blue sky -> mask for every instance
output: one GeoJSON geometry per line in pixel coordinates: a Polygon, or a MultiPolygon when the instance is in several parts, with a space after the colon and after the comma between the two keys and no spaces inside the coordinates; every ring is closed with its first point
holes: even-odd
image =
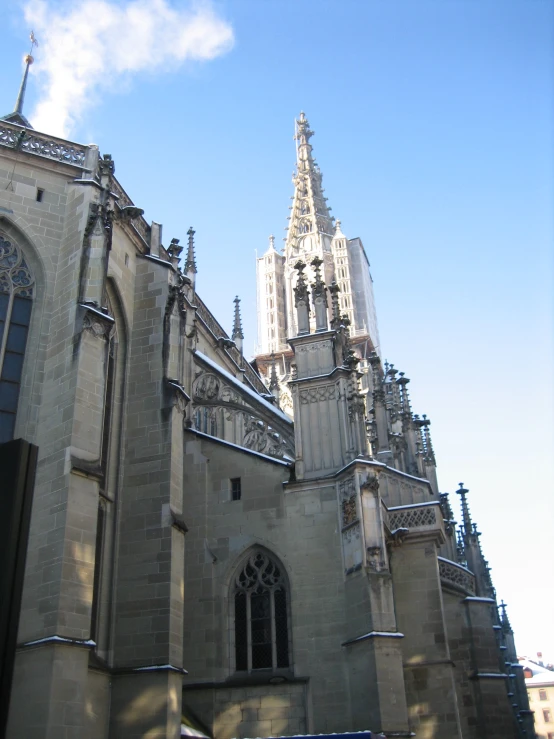
{"type": "MultiPolygon", "coordinates": [[[[361,236],[372,266],[383,354],[410,378],[414,411],[430,416],[441,490],[453,492],[461,479],[470,490],[471,512],[483,532],[482,543],[500,597],[506,599],[520,652],[532,655],[540,649],[554,661],[552,564],[553,514],[553,410],[552,391],[553,267],[552,263],[554,4],[547,0],[230,0],[211,5],[212,14],[225,28],[200,60],[188,57],[165,27],[145,41],[134,28],[116,27],[112,46],[97,56],[99,68],[86,79],[68,137],[97,144],[114,158],[118,178],[149,219],[163,222],[164,244],[175,236],[185,242],[189,225],[197,229],[198,290],[222,324],[230,330],[234,295],[241,295],[247,350],[253,353],[255,341],[255,251],[262,253],[272,232],[278,245],[285,234],[294,160],[293,121],[304,109],[316,134],[312,140],[329,202],[347,237],[361,236]]],[[[3,39],[0,108],[5,114],[13,107],[31,23],[40,42],[29,86],[26,112],[30,117],[44,92],[44,74],[55,47],[69,71],[94,52],[94,32],[81,36],[78,22],[44,22],[44,17],[62,19],[84,5],[123,10],[127,3],[78,0],[71,5],[47,0],[11,5],[3,39]]],[[[177,12],[185,12],[186,3],[157,1],[177,12]]]]}

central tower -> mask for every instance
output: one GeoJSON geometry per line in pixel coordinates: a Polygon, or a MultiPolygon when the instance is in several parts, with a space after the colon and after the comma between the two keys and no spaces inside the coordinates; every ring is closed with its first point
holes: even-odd
{"type": "MultiPolygon", "coordinates": [[[[280,406],[292,417],[292,400],[288,384],[292,376],[293,353],[287,339],[298,334],[294,295],[298,274],[295,266],[299,261],[307,264],[305,278],[311,284],[315,277],[312,266],[313,259],[321,260],[322,280],[329,285],[336,282],[340,310],[350,328],[350,344],[360,360],[360,371],[367,372],[368,366],[367,359],[372,351],[380,352],[372,281],[367,256],[360,238],[348,239],[341,230],[341,222],[332,217],[324,193],[321,171],[314,157],[310,140],[314,134],[303,111],[295,123],[296,169],[293,175],[294,191],[284,249],[280,253],[275,247],[275,238],[271,235],[268,249],[257,261],[258,340],[256,356],[257,365],[268,386],[278,380],[280,406]]],[[[315,330],[316,321],[313,305],[309,312],[310,329],[315,330]]],[[[329,322],[331,319],[331,306],[328,299],[327,308],[329,322]]],[[[368,384],[362,378],[362,389],[367,390],[368,384]]]]}

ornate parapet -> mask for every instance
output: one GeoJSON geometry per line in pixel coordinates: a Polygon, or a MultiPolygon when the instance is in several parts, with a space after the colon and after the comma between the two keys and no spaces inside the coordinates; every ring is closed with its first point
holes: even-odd
{"type": "Polygon", "coordinates": [[[445,540],[444,524],[438,500],[426,503],[420,503],[389,508],[389,525],[391,534],[399,530],[407,530],[408,535],[412,536],[416,534],[421,535],[434,534],[439,536],[441,542],[445,540]]]}
{"type": "Polygon", "coordinates": [[[87,147],[37,133],[21,126],[0,121],[0,145],[53,160],[85,168],[85,162],[87,147]]]}
{"type": "Polygon", "coordinates": [[[467,595],[474,595],[476,591],[475,578],[474,574],[465,567],[457,563],[438,556],[440,580],[443,586],[453,588],[462,592],[467,595]]]}

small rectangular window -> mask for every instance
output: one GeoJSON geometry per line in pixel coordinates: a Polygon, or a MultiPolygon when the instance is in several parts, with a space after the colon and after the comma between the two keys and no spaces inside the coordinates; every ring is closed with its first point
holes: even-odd
{"type": "Polygon", "coordinates": [[[543,718],[545,723],[551,723],[552,721],[552,717],[551,710],[549,709],[543,709],[543,718]]]}
{"type": "Polygon", "coordinates": [[[231,484],[231,498],[233,501],[237,501],[241,499],[241,478],[233,478],[230,480],[231,484]]]}
{"type": "Polygon", "coordinates": [[[547,695],[546,690],[542,689],[539,689],[539,700],[544,701],[548,700],[547,699],[547,695]]]}
{"type": "Polygon", "coordinates": [[[36,201],[38,202],[42,202],[44,193],[44,190],[39,188],[37,188],[36,195],[36,201]]]}
{"type": "Polygon", "coordinates": [[[126,253],[124,258],[125,266],[128,266],[129,262],[129,255],[126,253]]]}

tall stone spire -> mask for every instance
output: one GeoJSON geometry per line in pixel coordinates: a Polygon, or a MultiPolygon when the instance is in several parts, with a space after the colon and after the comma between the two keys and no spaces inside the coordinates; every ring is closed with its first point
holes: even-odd
{"type": "Polygon", "coordinates": [[[234,300],[235,307],[234,312],[234,321],[232,335],[231,337],[235,343],[240,352],[242,352],[244,335],[243,333],[242,326],[240,311],[240,299],[237,295],[234,300]]]}
{"type": "Polygon", "coordinates": [[[313,156],[310,142],[313,132],[310,128],[308,120],[302,112],[296,122],[295,138],[296,142],[296,171],[293,175],[295,190],[285,248],[286,254],[290,257],[292,253],[299,256],[305,252],[313,252],[330,251],[330,241],[334,233],[334,228],[322,186],[322,174],[313,156]]]}

